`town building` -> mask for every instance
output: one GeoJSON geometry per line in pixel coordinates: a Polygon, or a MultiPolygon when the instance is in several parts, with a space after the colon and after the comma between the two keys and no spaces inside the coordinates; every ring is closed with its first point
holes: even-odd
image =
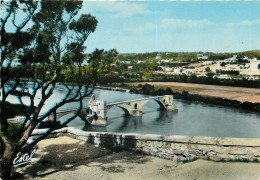
{"type": "Polygon", "coordinates": [[[205,60],[209,59],[209,57],[202,54],[197,54],[197,59],[200,59],[205,60]]]}
{"type": "Polygon", "coordinates": [[[158,53],[155,59],[157,60],[161,59],[161,55],[159,54],[158,53]]]}

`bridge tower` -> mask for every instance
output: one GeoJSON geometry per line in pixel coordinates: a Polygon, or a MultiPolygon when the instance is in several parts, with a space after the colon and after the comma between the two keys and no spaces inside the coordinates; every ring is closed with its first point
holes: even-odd
{"type": "Polygon", "coordinates": [[[90,99],[88,105],[89,108],[85,111],[87,111],[87,118],[93,121],[90,123],[93,125],[106,125],[107,120],[106,113],[106,105],[105,101],[96,100],[95,94],[93,94],[90,99]]]}

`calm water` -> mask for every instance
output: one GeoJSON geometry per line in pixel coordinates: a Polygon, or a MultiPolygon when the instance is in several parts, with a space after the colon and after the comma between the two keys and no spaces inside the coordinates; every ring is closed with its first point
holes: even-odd
{"type": "MultiPolygon", "coordinates": [[[[219,137],[232,137],[255,138],[260,138],[260,114],[256,113],[247,112],[235,109],[210,105],[200,103],[177,100],[174,101],[179,110],[178,112],[170,111],[158,111],[159,106],[156,102],[151,100],[144,105],[142,110],[143,112],[143,117],[124,117],[123,110],[117,107],[112,108],[108,112],[108,126],[104,127],[95,127],[91,126],[85,127],[84,122],[79,119],[73,121],[68,125],[88,131],[98,131],[115,132],[134,133],[170,135],[204,136],[219,137]]],[[[108,103],[144,98],[150,96],[116,91],[100,90],[96,89],[95,92],[97,99],[104,100],[108,103]]],[[[64,96],[64,89],[60,88],[57,88],[56,92],[46,104],[43,111],[45,111],[64,96]]],[[[73,103],[62,108],[64,109],[68,109],[77,107],[77,104],[73,103]]],[[[10,98],[9,100],[15,102],[15,99],[10,98]]],[[[85,104],[89,101],[87,97],[85,104]]]]}

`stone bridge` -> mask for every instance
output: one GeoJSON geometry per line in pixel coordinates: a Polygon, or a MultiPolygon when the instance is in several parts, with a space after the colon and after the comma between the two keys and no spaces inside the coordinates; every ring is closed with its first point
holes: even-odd
{"type": "Polygon", "coordinates": [[[142,116],[142,112],[141,110],[145,103],[149,101],[153,100],[159,104],[160,108],[160,110],[177,110],[176,106],[173,102],[173,97],[172,95],[168,95],[152,97],[133,100],[120,102],[109,104],[107,105],[104,101],[96,100],[96,98],[94,94],[93,94],[90,99],[88,106],[89,107],[86,112],[88,117],[94,117],[91,124],[94,125],[106,125],[107,123],[107,114],[108,110],[114,107],[118,107],[122,109],[124,112],[126,117],[127,116],[142,116]]]}
{"type": "MultiPolygon", "coordinates": [[[[79,116],[84,122],[92,125],[101,126],[106,126],[107,124],[107,114],[108,110],[114,107],[118,107],[122,109],[125,113],[125,116],[142,116],[142,112],[141,110],[145,103],[149,101],[153,100],[159,104],[160,108],[160,110],[177,110],[177,108],[173,102],[173,96],[169,95],[159,96],[140,99],[120,102],[110,104],[106,105],[105,101],[96,100],[96,98],[94,94],[93,94],[90,99],[90,100],[88,104],[88,108],[82,108],[81,112],[80,112],[79,116]]],[[[77,109],[69,109],[71,110],[66,110],[60,111],[56,113],[56,117],[57,121],[62,117],[68,114],[75,114],[77,111],[77,109]]],[[[13,118],[7,120],[10,122],[16,123],[24,121],[24,117],[19,117],[17,118],[13,118]]],[[[53,115],[49,115],[48,120],[53,120],[53,115]]]]}

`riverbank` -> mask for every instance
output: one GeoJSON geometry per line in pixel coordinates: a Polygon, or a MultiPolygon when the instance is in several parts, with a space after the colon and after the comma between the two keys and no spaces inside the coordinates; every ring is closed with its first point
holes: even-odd
{"type": "Polygon", "coordinates": [[[123,88],[117,87],[103,86],[97,86],[94,88],[98,89],[111,90],[115,91],[130,92],[130,89],[123,88]]]}
{"type": "Polygon", "coordinates": [[[76,179],[74,180],[87,179],[136,179],[134,180],[143,179],[161,179],[161,180],[176,179],[256,179],[260,178],[260,163],[236,162],[215,162],[204,160],[198,160],[186,163],[177,163],[172,161],[150,156],[138,154],[126,151],[116,152],[89,144],[84,141],[65,136],[55,138],[45,139],[38,144],[38,148],[36,152],[37,161],[26,166],[17,168],[17,171],[30,177],[30,179],[46,179],[57,180],[61,179],[65,180],[76,179]]]}
{"type": "Polygon", "coordinates": [[[193,84],[184,83],[160,82],[161,83],[156,82],[150,83],[128,83],[127,85],[131,87],[131,92],[143,94],[156,95],[173,95],[175,99],[180,99],[199,102],[216,105],[229,107],[251,111],[256,112],[260,112],[260,89],[244,88],[238,88],[238,90],[234,89],[234,87],[227,87],[207,85],[193,84]],[[241,98],[245,100],[246,99],[250,101],[242,101],[241,98]]]}
{"type": "Polygon", "coordinates": [[[136,85],[141,84],[143,85],[147,83],[148,84],[153,85],[157,88],[164,88],[169,87],[167,88],[172,88],[173,91],[176,91],[178,88],[180,93],[182,90],[187,91],[191,94],[195,94],[200,95],[214,97],[222,98],[239,101],[239,102],[243,102],[260,103],[260,89],[254,88],[233,87],[229,86],[208,85],[200,84],[185,83],[169,82],[143,82],[141,83],[127,83],[130,85],[136,85]]]}

